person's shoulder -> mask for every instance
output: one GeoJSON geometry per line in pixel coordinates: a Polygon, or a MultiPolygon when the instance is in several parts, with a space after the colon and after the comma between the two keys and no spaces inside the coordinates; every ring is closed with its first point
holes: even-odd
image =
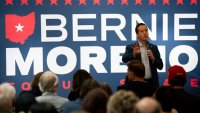
{"type": "Polygon", "coordinates": [[[39,96],[34,99],[38,102],[42,102],[46,100],[47,100],[45,96],[39,96]]]}
{"type": "Polygon", "coordinates": [[[197,95],[189,92],[187,91],[184,92],[188,95],[188,96],[192,98],[196,101],[199,101],[200,100],[200,96],[197,95]]]}
{"type": "Polygon", "coordinates": [[[67,102],[69,102],[69,99],[58,95],[52,97],[57,100],[61,100],[67,102]]]}
{"type": "Polygon", "coordinates": [[[157,47],[157,45],[152,43],[150,43],[148,44],[152,47],[157,47]]]}
{"type": "Polygon", "coordinates": [[[65,101],[63,105],[62,105],[64,108],[69,106],[73,105],[74,101],[66,101],[66,103],[65,101]]]}
{"type": "Polygon", "coordinates": [[[199,100],[200,98],[200,97],[189,92],[183,89],[176,89],[174,90],[177,97],[180,97],[185,99],[194,100],[199,100]]]}
{"type": "Polygon", "coordinates": [[[118,85],[118,90],[121,89],[125,89],[126,90],[130,89],[135,88],[135,85],[136,87],[138,83],[135,81],[129,81],[129,82],[123,85],[119,86],[118,85]]]}
{"type": "Polygon", "coordinates": [[[153,50],[158,50],[158,46],[156,44],[150,43],[149,44],[150,48],[153,50]]]}

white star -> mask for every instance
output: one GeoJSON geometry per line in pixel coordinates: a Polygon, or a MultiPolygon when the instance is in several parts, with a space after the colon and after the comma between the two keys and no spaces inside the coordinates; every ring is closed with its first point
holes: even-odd
{"type": "Polygon", "coordinates": [[[14,27],[17,29],[16,32],[20,31],[23,32],[22,28],[25,26],[21,26],[19,22],[17,26],[14,27]]]}

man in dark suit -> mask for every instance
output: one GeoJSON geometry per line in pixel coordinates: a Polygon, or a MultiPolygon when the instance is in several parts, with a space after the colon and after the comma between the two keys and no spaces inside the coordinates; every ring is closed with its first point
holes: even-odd
{"type": "Polygon", "coordinates": [[[126,50],[122,57],[122,61],[125,63],[126,63],[132,60],[138,60],[142,61],[145,66],[145,81],[149,82],[152,86],[155,90],[156,89],[159,87],[159,83],[157,69],[160,69],[160,71],[163,67],[163,63],[157,46],[148,42],[148,36],[149,38],[148,30],[147,26],[143,23],[139,23],[136,27],[135,30],[137,38],[137,41],[132,43],[132,44],[126,46],[126,50]]]}

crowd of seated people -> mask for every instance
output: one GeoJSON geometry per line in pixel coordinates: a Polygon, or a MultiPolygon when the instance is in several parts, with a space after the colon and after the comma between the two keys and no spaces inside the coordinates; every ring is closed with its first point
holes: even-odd
{"type": "Polygon", "coordinates": [[[190,93],[183,89],[187,81],[187,74],[184,68],[177,65],[169,67],[167,77],[170,86],[161,86],[154,92],[150,85],[144,80],[144,76],[145,70],[143,63],[139,61],[132,61],[127,64],[128,69],[127,74],[129,82],[128,82],[121,86],[116,86],[116,90],[117,91],[113,92],[108,84],[101,83],[94,79],[90,73],[83,69],[77,70],[73,76],[73,88],[70,92],[68,96],[64,97],[60,96],[57,92],[58,86],[59,81],[57,75],[51,71],[41,72],[35,75],[31,83],[32,89],[29,91],[22,91],[16,98],[16,90],[13,86],[8,83],[0,83],[0,113],[200,113],[198,106],[200,102],[200,97],[196,95],[190,93]]]}

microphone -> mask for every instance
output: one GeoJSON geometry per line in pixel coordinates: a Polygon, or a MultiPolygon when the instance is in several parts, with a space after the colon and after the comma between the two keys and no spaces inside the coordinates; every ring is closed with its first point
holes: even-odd
{"type": "Polygon", "coordinates": [[[146,46],[147,50],[150,50],[150,46],[148,41],[147,40],[146,46]]]}

